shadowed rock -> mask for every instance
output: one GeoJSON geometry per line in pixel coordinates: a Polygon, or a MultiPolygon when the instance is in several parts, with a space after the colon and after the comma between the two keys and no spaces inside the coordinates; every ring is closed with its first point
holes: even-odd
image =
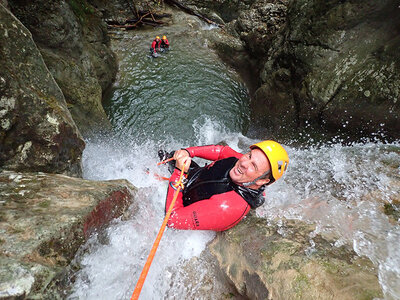
{"type": "Polygon", "coordinates": [[[31,32],[34,40],[41,52],[46,64],[62,91],[72,115],[81,133],[86,136],[92,132],[111,129],[110,124],[102,106],[102,94],[111,84],[115,78],[117,70],[117,64],[116,59],[109,46],[109,40],[105,23],[101,21],[97,11],[85,1],[49,1],[45,0],[25,1],[17,1],[9,0],[10,9],[16,16],[31,32]]]}
{"type": "Polygon", "coordinates": [[[77,176],[81,176],[81,156],[84,146],[83,140],[67,108],[62,92],[47,68],[40,53],[32,39],[30,33],[4,6],[0,5],[0,140],[0,168],[21,171],[39,171],[53,173],[63,173],[77,176]]]}
{"type": "Polygon", "coordinates": [[[300,1],[289,1],[285,24],[266,45],[267,54],[263,60],[264,66],[261,71],[261,86],[257,92],[253,104],[254,118],[266,121],[276,130],[306,125],[311,123],[334,132],[345,132],[357,137],[383,131],[388,137],[399,138],[400,128],[400,75],[399,32],[400,18],[398,2],[393,0],[377,1],[331,1],[319,2],[304,0],[300,1]]]}

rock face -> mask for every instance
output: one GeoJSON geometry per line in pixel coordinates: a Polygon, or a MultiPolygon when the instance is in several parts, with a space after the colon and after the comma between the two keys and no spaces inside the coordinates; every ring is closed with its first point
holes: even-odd
{"type": "Polygon", "coordinates": [[[320,126],[324,126],[334,131],[340,130],[362,135],[382,131],[395,138],[400,137],[400,54],[398,50],[400,45],[399,31],[400,17],[397,1],[330,1],[322,3],[304,0],[291,2],[288,6],[287,21],[285,26],[270,46],[261,75],[262,84],[256,95],[256,100],[253,104],[255,116],[278,126],[275,127],[304,125],[306,121],[316,123],[320,126]]]}
{"type": "Polygon", "coordinates": [[[350,247],[345,246],[337,247],[333,246],[334,240],[330,238],[318,235],[311,238],[310,233],[314,230],[313,226],[296,221],[287,221],[283,226],[267,225],[265,220],[254,217],[249,217],[234,228],[217,236],[210,246],[210,250],[217,258],[221,268],[236,287],[241,294],[252,299],[359,299],[370,299],[382,297],[382,293],[377,276],[377,271],[368,259],[358,257],[350,247]]]}
{"type": "MultiPolygon", "coordinates": [[[[298,127],[306,127],[310,125],[319,129],[325,129],[334,133],[341,132],[357,137],[381,132],[392,138],[400,138],[400,54],[398,50],[400,45],[400,9],[396,0],[387,0],[381,1],[335,0],[322,2],[306,0],[278,0],[230,1],[235,7],[234,12],[223,12],[219,6],[227,1],[205,1],[185,0],[184,3],[210,16],[214,13],[227,22],[226,29],[245,43],[248,53],[258,61],[251,65],[253,76],[258,88],[254,95],[252,103],[252,119],[265,129],[267,123],[269,134],[278,132],[285,134],[296,131],[298,127]]],[[[222,40],[222,46],[216,48],[227,56],[236,49],[226,49],[227,44],[222,40]]],[[[225,5],[226,10],[231,6],[225,5]]]]}
{"type": "Polygon", "coordinates": [[[1,264],[0,273],[0,299],[11,297],[32,297],[37,293],[41,294],[56,275],[64,270],[74,256],[77,250],[91,233],[101,228],[113,218],[120,216],[132,202],[135,189],[128,181],[123,180],[96,182],[59,175],[39,173],[20,173],[5,171],[0,174],[0,260],[1,264]]]}
{"type": "Polygon", "coordinates": [[[260,0],[254,3],[249,9],[241,12],[237,19],[235,26],[236,31],[239,33],[240,39],[244,41],[251,55],[263,59],[265,58],[270,46],[277,35],[277,34],[286,23],[287,8],[288,0],[274,0],[276,1],[267,0],[260,1],[260,0]]]}
{"type": "Polygon", "coordinates": [[[110,128],[110,124],[101,105],[102,94],[110,85],[116,76],[117,68],[116,58],[109,47],[109,39],[105,25],[101,20],[96,10],[84,0],[60,1],[34,0],[36,1],[8,1],[11,10],[14,14],[30,31],[42,54],[48,68],[63,92],[73,117],[81,133],[85,135],[93,131],[110,128]]]}
{"type": "Polygon", "coordinates": [[[40,53],[32,39],[29,31],[6,9],[0,3],[0,134],[0,168],[21,171],[37,171],[68,174],[77,176],[81,176],[81,156],[84,146],[82,138],[67,108],[63,94],[47,68],[40,53]]]}

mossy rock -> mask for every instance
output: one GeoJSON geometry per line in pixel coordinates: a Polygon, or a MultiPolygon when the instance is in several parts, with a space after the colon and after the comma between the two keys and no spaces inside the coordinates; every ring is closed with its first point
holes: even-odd
{"type": "Polygon", "coordinates": [[[212,254],[216,256],[222,270],[232,282],[242,295],[255,299],[372,299],[376,297],[382,297],[382,291],[378,279],[377,270],[370,260],[364,257],[359,257],[348,244],[338,247],[333,246],[334,241],[313,233],[312,238],[314,246],[310,244],[310,235],[315,229],[315,225],[293,220],[283,220],[279,224],[273,223],[267,224],[265,219],[250,216],[233,228],[226,232],[218,234],[216,238],[209,246],[212,254]]]}

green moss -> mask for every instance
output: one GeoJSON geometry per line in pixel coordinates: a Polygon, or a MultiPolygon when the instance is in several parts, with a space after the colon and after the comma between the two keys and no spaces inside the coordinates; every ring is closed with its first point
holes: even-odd
{"type": "Polygon", "coordinates": [[[271,284],[274,282],[274,274],[276,270],[272,269],[271,267],[271,263],[266,261],[265,260],[262,264],[260,271],[261,271],[263,275],[262,277],[265,278],[268,283],[271,284]]]}
{"type": "Polygon", "coordinates": [[[321,264],[327,273],[332,274],[337,274],[343,266],[339,266],[335,264],[328,260],[326,261],[322,261],[321,264]]]}
{"type": "Polygon", "coordinates": [[[400,203],[396,202],[392,202],[394,203],[385,203],[384,206],[384,213],[390,217],[394,218],[395,220],[399,220],[400,218],[400,203]]]}
{"type": "Polygon", "coordinates": [[[93,15],[95,11],[93,10],[95,9],[84,0],[69,0],[68,3],[74,13],[79,20],[83,23],[85,23],[89,17],[93,15]]]}
{"type": "Polygon", "coordinates": [[[303,292],[309,288],[310,287],[310,283],[308,277],[304,274],[300,273],[295,279],[293,283],[295,293],[298,299],[303,299],[303,292]]]}
{"type": "Polygon", "coordinates": [[[294,244],[290,242],[278,241],[274,241],[269,243],[262,249],[261,250],[261,254],[264,258],[268,259],[272,259],[272,258],[276,253],[280,253],[281,252],[286,253],[290,255],[294,253],[296,249],[295,245],[292,245],[294,244]]]}
{"type": "Polygon", "coordinates": [[[293,270],[291,269],[298,270],[300,267],[300,260],[296,259],[297,258],[293,258],[291,259],[283,262],[279,264],[278,269],[281,270],[293,270]]]}
{"type": "Polygon", "coordinates": [[[41,202],[37,205],[42,208],[47,208],[49,207],[51,202],[48,200],[46,200],[41,202]]]}
{"type": "Polygon", "coordinates": [[[22,233],[25,231],[19,228],[13,227],[11,227],[11,226],[7,228],[7,232],[11,234],[15,234],[22,233]]]}

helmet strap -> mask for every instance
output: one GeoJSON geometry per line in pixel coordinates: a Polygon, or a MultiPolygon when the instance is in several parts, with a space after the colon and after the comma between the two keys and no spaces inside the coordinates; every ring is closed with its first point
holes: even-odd
{"type": "Polygon", "coordinates": [[[266,172],[260,176],[256,178],[253,181],[249,182],[243,183],[241,184],[245,187],[248,187],[252,185],[256,185],[256,182],[259,180],[265,179],[271,172],[271,170],[270,170],[266,172]]]}

